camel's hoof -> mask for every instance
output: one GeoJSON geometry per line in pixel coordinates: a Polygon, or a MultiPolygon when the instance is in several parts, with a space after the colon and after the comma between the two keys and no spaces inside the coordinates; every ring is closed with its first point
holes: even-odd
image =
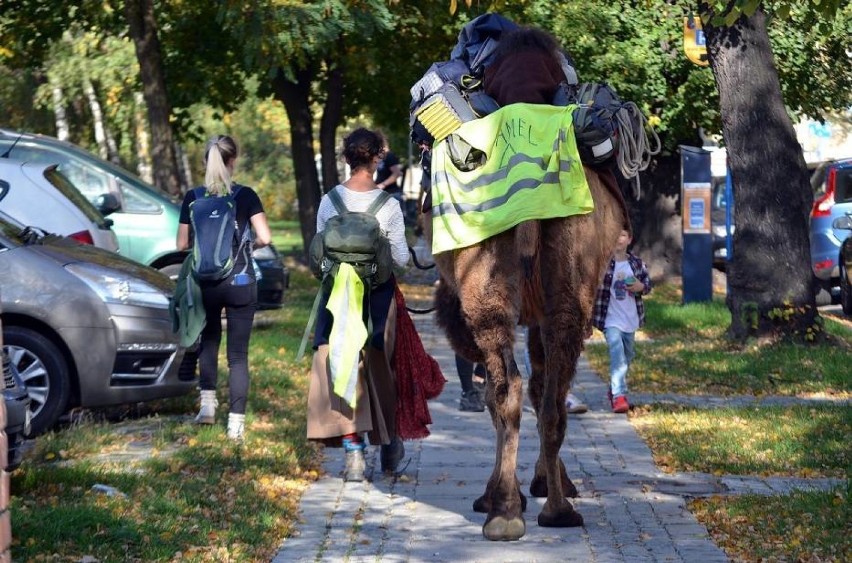
{"type": "Polygon", "coordinates": [[[483,533],[484,537],[492,541],[514,541],[520,539],[525,533],[525,523],[524,519],[520,517],[508,518],[501,516],[496,516],[485,523],[483,527],[483,533]]]}
{"type": "MultiPolygon", "coordinates": [[[[547,497],[548,490],[546,477],[542,476],[543,477],[534,477],[530,485],[530,493],[533,497],[542,498],[547,497]]],[[[565,497],[574,498],[578,497],[579,493],[576,487],[570,479],[571,478],[565,478],[562,483],[563,491],[565,497]]]]}
{"type": "Polygon", "coordinates": [[[538,516],[538,525],[544,527],[578,527],[584,525],[583,516],[570,507],[566,510],[560,511],[554,514],[548,514],[542,511],[538,516]]]}
{"type": "MultiPolygon", "coordinates": [[[[482,495],[473,502],[473,511],[480,513],[488,513],[491,509],[491,503],[487,496],[488,495],[482,495]]],[[[528,502],[526,496],[520,493],[521,512],[526,512],[528,502]]]]}

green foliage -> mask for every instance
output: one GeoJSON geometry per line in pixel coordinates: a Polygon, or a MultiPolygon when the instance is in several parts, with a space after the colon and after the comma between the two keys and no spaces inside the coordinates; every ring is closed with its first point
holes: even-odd
{"type": "Polygon", "coordinates": [[[52,112],[36,105],[33,99],[33,92],[36,88],[39,78],[32,69],[13,69],[0,64],[0,126],[18,130],[52,131],[54,127],[54,117],[52,112]]]}
{"type": "Polygon", "coordinates": [[[193,171],[193,178],[203,179],[203,156],[206,140],[217,134],[227,134],[234,137],[240,149],[240,153],[235,176],[236,181],[254,187],[260,196],[266,213],[272,219],[295,219],[295,179],[289,145],[289,126],[284,109],[280,103],[271,99],[261,99],[254,93],[257,87],[257,81],[251,78],[245,87],[252,94],[237,108],[232,112],[222,114],[205,105],[193,107],[190,113],[199,141],[187,141],[187,152],[193,171]]]}

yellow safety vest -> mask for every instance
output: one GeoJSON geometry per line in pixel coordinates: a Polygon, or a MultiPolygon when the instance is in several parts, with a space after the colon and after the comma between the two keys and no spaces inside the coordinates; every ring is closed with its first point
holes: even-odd
{"type": "Polygon", "coordinates": [[[360,352],[369,334],[364,324],[362,315],[364,290],[364,284],[352,266],[347,263],[341,263],[337,274],[334,278],[332,289],[326,307],[333,316],[334,320],[329,337],[329,354],[328,361],[334,393],[339,396],[354,410],[357,405],[357,384],[360,352]]]}
{"type": "Polygon", "coordinates": [[[517,103],[506,106],[488,116],[465,123],[433,148],[432,170],[433,226],[432,253],[438,253],[473,245],[528,220],[545,219],[587,213],[593,211],[593,202],[577,149],[572,123],[573,106],[560,107],[540,104],[517,103]],[[484,154],[484,163],[472,171],[460,171],[459,156],[468,146],[484,154]]]}

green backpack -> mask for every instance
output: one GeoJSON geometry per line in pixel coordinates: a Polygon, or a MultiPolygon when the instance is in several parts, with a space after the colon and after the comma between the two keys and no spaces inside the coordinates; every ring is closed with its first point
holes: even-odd
{"type": "Polygon", "coordinates": [[[353,267],[368,289],[378,286],[390,279],[393,265],[389,241],[382,231],[376,214],[391,196],[383,190],[365,212],[348,211],[336,188],[327,194],[339,214],[327,220],[324,230],[315,235],[310,246],[310,264],[312,272],[319,280],[335,276],[341,263],[348,263],[353,267]]]}

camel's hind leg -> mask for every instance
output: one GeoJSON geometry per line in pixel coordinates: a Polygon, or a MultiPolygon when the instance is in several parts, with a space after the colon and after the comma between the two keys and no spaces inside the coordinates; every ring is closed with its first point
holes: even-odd
{"type": "MultiPolygon", "coordinates": [[[[539,326],[535,325],[528,328],[528,349],[532,371],[530,375],[528,393],[532,404],[537,414],[541,411],[544,380],[545,355],[539,326]]],[[[541,454],[536,463],[534,476],[530,484],[530,494],[535,497],[546,497],[548,492],[544,459],[541,454]]],[[[560,476],[564,494],[568,497],[578,497],[578,491],[568,475],[563,462],[559,457],[560,476]]],[[[564,401],[559,402],[564,409],[564,401]]],[[[540,437],[543,428],[539,428],[540,437]]],[[[545,447],[542,441],[541,448],[545,447]]]]}
{"type": "Polygon", "coordinates": [[[506,259],[506,248],[513,248],[513,237],[508,233],[483,242],[480,246],[459,251],[456,257],[455,273],[463,316],[474,338],[477,348],[482,352],[489,375],[486,388],[486,401],[494,423],[497,437],[495,467],[486,489],[487,498],[477,502],[481,507],[488,506],[489,510],[483,529],[485,537],[492,540],[517,540],[526,533],[519,483],[516,476],[518,442],[523,396],[521,376],[513,355],[514,334],[518,318],[519,297],[517,273],[514,261],[506,259]]]}

